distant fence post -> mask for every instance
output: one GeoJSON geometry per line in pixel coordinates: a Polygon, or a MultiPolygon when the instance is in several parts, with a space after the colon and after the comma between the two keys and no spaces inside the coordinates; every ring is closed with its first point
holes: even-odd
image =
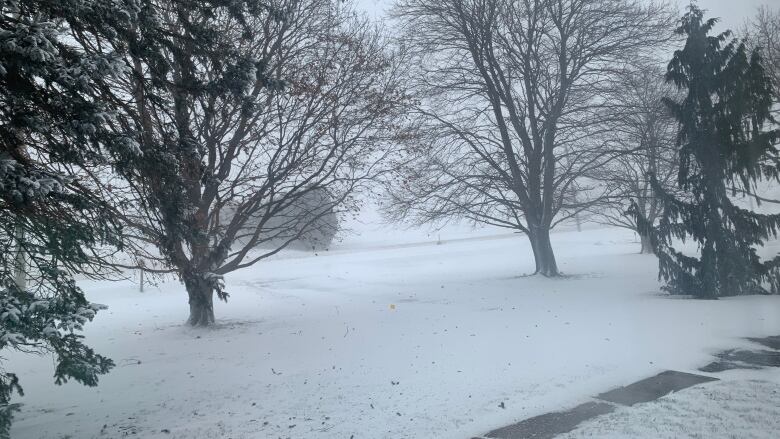
{"type": "Polygon", "coordinates": [[[25,232],[20,219],[15,226],[14,235],[16,242],[16,252],[14,262],[14,282],[19,289],[24,290],[27,288],[27,260],[25,252],[25,232]]]}
{"type": "Polygon", "coordinates": [[[140,292],[143,293],[144,291],[144,270],[145,264],[143,259],[141,259],[138,264],[140,272],[140,283],[139,281],[140,287],[140,292]]]}

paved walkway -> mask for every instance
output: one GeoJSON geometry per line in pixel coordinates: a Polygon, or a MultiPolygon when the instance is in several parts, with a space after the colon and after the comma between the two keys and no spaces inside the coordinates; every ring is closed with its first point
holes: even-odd
{"type": "MultiPolygon", "coordinates": [[[[614,411],[617,406],[627,406],[655,400],[670,393],[679,391],[694,385],[717,380],[713,377],[674,371],[665,371],[657,375],[641,380],[626,386],[614,389],[598,395],[592,400],[565,411],[548,413],[527,419],[515,424],[494,430],[476,439],[548,439],[573,430],[582,422],[614,411]]],[[[750,338],[749,340],[762,345],[769,349],[754,350],[732,349],[716,354],[716,361],[698,369],[703,372],[714,373],[734,369],[756,369],[768,367],[780,367],[780,336],[762,338],[750,338]]]]}

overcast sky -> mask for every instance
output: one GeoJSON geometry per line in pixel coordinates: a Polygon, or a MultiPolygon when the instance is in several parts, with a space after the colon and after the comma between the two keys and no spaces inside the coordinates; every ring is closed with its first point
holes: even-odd
{"type": "MultiPolygon", "coordinates": [[[[757,8],[762,5],[774,5],[774,7],[780,6],[780,0],[699,0],[698,3],[701,8],[709,11],[708,16],[715,16],[721,19],[721,30],[728,28],[734,30],[738,29],[747,19],[754,15],[757,8]]],[[[686,1],[677,1],[683,7],[689,3],[686,1]]]]}
{"type": "MultiPolygon", "coordinates": [[[[727,28],[734,29],[738,29],[746,19],[754,14],[758,6],[763,5],[773,5],[780,8],[780,0],[699,0],[698,3],[700,7],[709,11],[708,16],[714,16],[722,18],[719,30],[723,30],[727,28]]],[[[386,9],[392,4],[393,0],[353,0],[363,9],[373,16],[377,17],[381,17],[386,9]]],[[[676,0],[679,5],[681,10],[690,2],[687,0],[676,0]]]]}

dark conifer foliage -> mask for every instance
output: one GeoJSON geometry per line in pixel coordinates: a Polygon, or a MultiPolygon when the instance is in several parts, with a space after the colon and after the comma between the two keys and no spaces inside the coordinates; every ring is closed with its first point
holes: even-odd
{"type": "MultiPolygon", "coordinates": [[[[89,386],[97,385],[98,377],[111,369],[114,363],[83,344],[83,337],[77,333],[103,307],[89,302],[74,281],[74,274],[98,277],[106,275],[100,252],[118,244],[118,229],[110,217],[105,216],[100,201],[78,178],[81,169],[107,162],[106,156],[122,155],[133,143],[104,129],[112,113],[97,99],[106,79],[114,75],[120,67],[111,51],[87,56],[65,36],[68,31],[99,34],[107,39],[117,37],[117,29],[127,28],[133,17],[120,2],[102,0],[62,1],[2,0],[0,7],[0,348],[4,353],[10,349],[31,353],[51,353],[55,360],[54,380],[60,384],[72,379],[89,386]]],[[[22,394],[22,388],[15,373],[4,370],[0,372],[0,438],[9,437],[9,427],[17,405],[10,402],[14,393],[22,394]]]]}
{"type": "MultiPolygon", "coordinates": [[[[652,232],[654,248],[659,258],[659,276],[667,282],[666,289],[673,294],[689,294],[702,298],[715,298],[723,296],[772,292],[777,293],[780,286],[780,258],[764,261],[757,255],[757,248],[768,238],[776,236],[780,222],[780,215],[761,214],[736,206],[730,196],[735,187],[753,193],[757,181],[764,179],[778,180],[778,154],[776,146],[779,137],[770,112],[772,104],[772,85],[764,70],[759,50],[749,52],[744,43],[730,37],[729,31],[715,36],[709,35],[717,19],[705,19],[703,11],[692,4],[675,32],[686,37],[685,46],[676,52],[668,67],[666,78],[684,92],[684,99],[678,102],[670,99],[665,100],[680,125],[677,143],[680,164],[677,182],[680,192],[674,195],[656,182],[654,189],[664,204],[663,216],[659,224],[652,232]],[[683,253],[674,246],[674,240],[691,240],[698,245],[698,254],[683,253]]],[[[652,227],[640,217],[644,229],[652,227]]]]}

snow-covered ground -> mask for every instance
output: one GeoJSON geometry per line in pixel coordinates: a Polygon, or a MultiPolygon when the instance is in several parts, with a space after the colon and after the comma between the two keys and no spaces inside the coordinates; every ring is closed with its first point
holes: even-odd
{"type": "MultiPolygon", "coordinates": [[[[690,371],[709,362],[718,350],[751,345],[740,337],[780,335],[780,297],[744,297],[702,302],[660,295],[654,256],[638,255],[633,233],[615,228],[554,233],[553,242],[566,278],[557,280],[520,276],[533,268],[529,245],[522,236],[487,237],[420,245],[356,245],[346,240],[340,249],[313,255],[289,252],[227,277],[231,302],[215,307],[220,324],[212,330],[183,327],[187,309],[184,287],[172,281],[140,293],[133,283],[83,283],[91,300],[109,305],[86,330],[88,344],[114,359],[118,366],[93,389],[70,383],[60,387],[53,385],[50,358],[12,355],[7,369],[19,372],[26,394],[11,435],[19,439],[140,437],[145,438],[465,438],[545,412],[571,407],[600,392],[668,369],[690,371]]],[[[769,254],[779,249],[774,245],[764,250],[769,254]]]]}

